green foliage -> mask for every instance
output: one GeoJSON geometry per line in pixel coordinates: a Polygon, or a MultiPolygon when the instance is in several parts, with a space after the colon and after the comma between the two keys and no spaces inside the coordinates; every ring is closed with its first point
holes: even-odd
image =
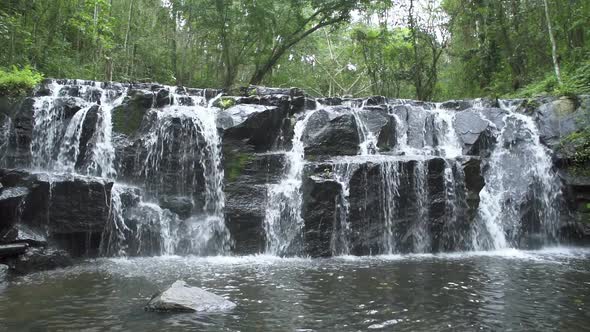
{"type": "Polygon", "coordinates": [[[0,96],[7,96],[5,95],[14,96],[23,95],[27,93],[40,83],[44,76],[31,68],[27,66],[22,69],[18,69],[17,67],[13,66],[11,70],[4,70],[0,68],[0,96]]]}
{"type": "Polygon", "coordinates": [[[590,0],[569,0],[566,7],[556,0],[548,0],[563,84],[558,84],[554,74],[551,48],[543,5],[541,1],[459,0],[427,1],[343,0],[167,0],[58,0],[46,1],[12,0],[0,2],[0,67],[31,67],[48,76],[117,81],[150,81],[191,86],[235,88],[241,86],[262,84],[283,87],[298,86],[313,95],[336,96],[384,95],[390,97],[438,100],[490,96],[531,97],[541,95],[565,95],[590,93],[590,0]]]}
{"type": "Polygon", "coordinates": [[[227,97],[221,97],[217,102],[217,106],[225,110],[235,105],[236,103],[236,102],[233,98],[227,97]]]}
{"type": "Polygon", "coordinates": [[[590,59],[578,64],[573,68],[564,72],[562,79],[562,85],[559,84],[555,76],[554,72],[547,73],[544,79],[538,80],[513,93],[506,94],[505,97],[518,98],[527,98],[531,97],[552,95],[559,96],[572,96],[590,93],[590,59]]]}
{"type": "Polygon", "coordinates": [[[585,127],[583,130],[573,133],[567,136],[562,143],[562,146],[566,145],[573,150],[572,160],[577,164],[582,164],[582,165],[590,163],[590,127],[585,127]]]}
{"type": "Polygon", "coordinates": [[[570,134],[560,142],[560,149],[564,154],[569,155],[574,163],[574,166],[582,166],[585,171],[589,170],[587,166],[590,165],[590,109],[586,109],[580,114],[579,114],[577,119],[579,130],[570,134]]]}

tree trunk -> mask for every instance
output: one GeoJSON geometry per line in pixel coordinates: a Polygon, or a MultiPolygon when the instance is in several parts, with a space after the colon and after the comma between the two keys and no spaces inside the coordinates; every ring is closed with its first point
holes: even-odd
{"type": "Polygon", "coordinates": [[[556,77],[559,85],[562,85],[561,73],[557,53],[557,48],[555,40],[551,23],[550,15],[549,11],[548,0],[543,0],[544,4],[546,18],[548,31],[549,36],[552,48],[552,56],[554,67],[556,77]]]}
{"type": "MultiPolygon", "coordinates": [[[[130,0],[130,4],[129,8],[127,25],[126,30],[124,42],[124,49],[126,57],[128,57],[129,56],[128,47],[129,38],[131,25],[132,16],[132,12],[134,3],[134,0],[130,0]]],[[[127,64],[127,75],[129,76],[132,65],[128,59],[127,64]]]]}

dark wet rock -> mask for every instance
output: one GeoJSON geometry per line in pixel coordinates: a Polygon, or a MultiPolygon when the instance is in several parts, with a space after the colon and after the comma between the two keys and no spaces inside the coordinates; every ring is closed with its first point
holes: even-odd
{"type": "Polygon", "coordinates": [[[539,132],[542,143],[555,150],[558,148],[562,138],[576,131],[579,127],[579,118],[585,116],[583,108],[577,108],[578,100],[564,97],[547,103],[542,104],[534,110],[534,117],[539,128],[539,132]]]}
{"type": "Polygon", "coordinates": [[[395,119],[393,115],[389,115],[388,120],[385,126],[383,126],[379,133],[377,142],[377,146],[379,150],[384,152],[387,151],[392,150],[395,146],[399,144],[397,137],[397,130],[401,130],[404,128],[399,128],[395,119]]]}
{"type": "Polygon", "coordinates": [[[332,118],[331,117],[329,112],[325,110],[318,110],[311,114],[308,119],[302,135],[302,142],[305,144],[310,144],[313,137],[327,125],[332,118]]]}
{"type": "Polygon", "coordinates": [[[358,255],[374,254],[384,252],[383,241],[385,222],[390,217],[394,248],[388,248],[394,252],[401,252],[462,250],[467,247],[463,240],[469,228],[471,220],[468,216],[476,211],[478,202],[473,196],[478,195],[482,185],[481,175],[476,175],[478,164],[459,164],[439,158],[435,158],[424,161],[406,160],[361,164],[351,177],[349,203],[350,203],[351,253],[358,255]],[[451,171],[455,180],[451,188],[447,188],[446,171],[451,171]],[[390,188],[392,184],[400,195],[394,195],[390,188]],[[463,179],[464,168],[470,168],[465,176],[468,180],[463,179]],[[424,230],[428,237],[424,238],[419,229],[424,230]],[[392,178],[385,178],[385,174],[393,174],[392,178]],[[471,194],[465,194],[466,186],[471,194]],[[397,179],[393,184],[392,179],[397,179]]]}
{"type": "Polygon", "coordinates": [[[589,217],[586,221],[578,222],[568,222],[560,224],[559,232],[562,243],[571,245],[586,246],[590,245],[590,224],[589,217]]]}
{"type": "Polygon", "coordinates": [[[370,106],[381,105],[385,105],[387,102],[387,98],[386,98],[382,96],[371,96],[373,97],[368,97],[366,100],[366,105],[370,106]]]}
{"type": "Polygon", "coordinates": [[[284,153],[262,153],[264,154],[234,152],[228,149],[224,151],[226,155],[225,162],[225,184],[224,189],[226,197],[225,208],[225,215],[226,223],[232,234],[235,242],[235,251],[239,253],[257,253],[261,251],[264,243],[264,228],[263,223],[265,217],[268,185],[279,182],[283,175],[286,161],[284,153]]]}
{"type": "Polygon", "coordinates": [[[30,191],[24,187],[9,187],[7,188],[0,188],[0,238],[3,238],[5,235],[20,219],[26,198],[30,191]]]}
{"type": "Polygon", "coordinates": [[[563,230],[561,234],[562,240],[576,244],[584,242],[584,244],[590,244],[590,175],[587,170],[589,165],[575,166],[560,170],[559,174],[562,180],[564,188],[563,190],[565,202],[571,217],[563,221],[561,226],[563,230]]]}
{"type": "Polygon", "coordinates": [[[502,109],[498,108],[485,108],[477,111],[483,116],[483,117],[489,121],[495,126],[496,130],[500,130],[502,129],[504,125],[504,121],[503,120],[505,116],[508,112],[502,109]]]}
{"type": "Polygon", "coordinates": [[[228,141],[240,141],[252,147],[255,152],[263,152],[271,150],[278,147],[284,146],[290,136],[286,130],[291,127],[289,116],[289,104],[287,103],[277,107],[270,107],[260,112],[251,112],[249,116],[241,123],[225,130],[223,134],[224,144],[232,144],[228,141]]]}
{"type": "Polygon", "coordinates": [[[197,287],[188,286],[185,282],[179,280],[172,284],[167,290],[155,294],[145,307],[146,311],[173,312],[216,312],[225,311],[233,309],[236,305],[222,297],[197,287]]]}
{"type": "Polygon", "coordinates": [[[267,194],[267,185],[263,184],[247,184],[235,183],[226,186],[226,200],[225,213],[226,223],[232,235],[235,242],[235,251],[241,254],[248,254],[259,253],[263,248],[265,235],[264,230],[264,222],[266,210],[267,194]]]}
{"type": "Polygon", "coordinates": [[[91,141],[96,132],[97,124],[99,117],[99,113],[100,107],[97,105],[95,105],[90,107],[87,112],[84,121],[82,125],[82,130],[80,134],[79,148],[79,152],[78,157],[76,161],[76,169],[84,169],[87,167],[91,157],[91,153],[93,146],[97,143],[91,141]]]}
{"type": "Polygon", "coordinates": [[[462,162],[464,178],[464,187],[465,185],[467,203],[469,208],[468,220],[474,220],[480,202],[480,198],[479,194],[485,185],[485,179],[484,179],[481,167],[481,160],[476,158],[470,158],[462,162]]]}
{"type": "Polygon", "coordinates": [[[296,96],[304,96],[304,91],[300,89],[296,88],[275,88],[260,86],[251,86],[245,87],[239,89],[243,96],[269,95],[286,95],[295,97],[296,96]]]}
{"type": "Polygon", "coordinates": [[[27,243],[12,243],[8,244],[0,244],[0,259],[3,259],[9,257],[14,257],[25,253],[27,250],[29,246],[27,243]]]}
{"type": "Polygon", "coordinates": [[[67,267],[72,265],[73,261],[69,254],[66,251],[43,247],[29,247],[24,254],[8,258],[3,260],[3,264],[9,265],[11,271],[17,274],[25,274],[67,267]]]}
{"type": "Polygon", "coordinates": [[[1,158],[4,162],[5,166],[10,167],[27,167],[31,160],[31,151],[32,131],[34,123],[33,117],[34,113],[34,106],[35,100],[32,98],[25,98],[16,110],[13,110],[12,125],[13,132],[9,136],[9,147],[4,151],[4,156],[1,158]]]}
{"type": "Polygon", "coordinates": [[[455,129],[463,145],[463,153],[467,155],[484,155],[490,152],[495,142],[494,133],[493,135],[494,128],[490,127],[490,123],[487,119],[483,119],[479,112],[471,111],[463,111],[456,114],[454,123],[455,129]]]}
{"type": "Polygon", "coordinates": [[[28,227],[32,231],[47,238],[48,241],[76,256],[89,255],[96,255],[100,240],[100,236],[108,219],[111,194],[111,190],[113,183],[102,179],[77,176],[48,177],[44,174],[31,174],[22,171],[0,170],[0,182],[4,185],[3,192],[7,190],[18,190],[14,187],[22,187],[28,190],[22,206],[22,211],[19,211],[17,222],[12,222],[12,226],[18,223],[28,227]]]}
{"type": "MultiPolygon", "coordinates": [[[[275,112],[279,108],[270,106],[245,104],[238,104],[238,105],[230,107],[218,113],[223,117],[229,117],[231,120],[231,125],[225,126],[224,129],[230,128],[241,124],[254,114],[264,112],[266,111],[271,112],[275,112]]],[[[230,121],[223,121],[226,122],[230,121]]]]}
{"type": "Polygon", "coordinates": [[[185,219],[190,216],[194,206],[192,199],[188,197],[180,196],[164,196],[160,198],[159,204],[161,208],[169,210],[179,215],[180,218],[185,219]]]}
{"type": "Polygon", "coordinates": [[[359,148],[359,139],[356,122],[353,115],[349,114],[343,114],[332,120],[319,131],[315,134],[311,134],[305,148],[305,156],[314,156],[329,155],[333,156],[350,155],[356,155],[359,148]]]}
{"type": "Polygon", "coordinates": [[[312,257],[324,257],[332,255],[331,246],[331,240],[334,233],[340,225],[338,214],[339,203],[338,199],[342,189],[340,184],[332,179],[323,177],[319,175],[306,176],[303,185],[303,201],[302,216],[305,223],[304,237],[305,249],[305,254],[312,257]]]}
{"type": "Polygon", "coordinates": [[[113,132],[124,134],[130,136],[136,134],[140,127],[143,119],[148,110],[153,106],[154,100],[154,95],[153,93],[141,90],[130,90],[125,98],[123,103],[112,110],[113,132]]]}
{"type": "Polygon", "coordinates": [[[167,89],[161,89],[156,93],[155,98],[155,107],[162,107],[170,104],[171,102],[171,98],[170,91],[167,89]]]}
{"type": "Polygon", "coordinates": [[[378,137],[383,127],[387,125],[389,118],[388,120],[387,108],[383,107],[366,107],[361,111],[359,113],[359,117],[366,126],[369,131],[376,137],[378,137]]]}
{"type": "Polygon", "coordinates": [[[402,118],[402,122],[405,120],[407,135],[407,143],[410,147],[417,148],[421,148],[425,145],[433,145],[432,135],[425,135],[425,133],[434,133],[434,118],[430,113],[421,109],[411,109],[405,106],[401,106],[394,108],[393,112],[402,118]]]}

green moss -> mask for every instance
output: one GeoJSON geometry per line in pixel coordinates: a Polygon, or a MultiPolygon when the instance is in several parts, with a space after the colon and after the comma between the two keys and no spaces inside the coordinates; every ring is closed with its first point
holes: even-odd
{"type": "Polygon", "coordinates": [[[255,96],[259,93],[258,92],[256,87],[252,87],[248,89],[248,96],[253,97],[251,96],[255,96]]]}
{"type": "Polygon", "coordinates": [[[230,97],[221,97],[217,102],[217,106],[225,110],[235,105],[236,103],[235,99],[234,99],[230,97]]]}
{"type": "Polygon", "coordinates": [[[225,176],[228,182],[233,182],[237,180],[243,172],[245,166],[254,158],[253,154],[236,152],[237,153],[233,153],[226,155],[225,168],[225,176]]]}
{"type": "Polygon", "coordinates": [[[147,109],[143,106],[137,103],[133,102],[129,102],[128,104],[124,104],[115,108],[112,112],[113,131],[124,134],[130,136],[134,135],[140,127],[144,116],[147,109]]]}
{"type": "Polygon", "coordinates": [[[43,80],[43,75],[27,66],[22,69],[18,69],[17,67],[13,66],[11,70],[6,70],[0,69],[0,95],[7,96],[20,96],[25,95],[28,93],[43,80]]]}

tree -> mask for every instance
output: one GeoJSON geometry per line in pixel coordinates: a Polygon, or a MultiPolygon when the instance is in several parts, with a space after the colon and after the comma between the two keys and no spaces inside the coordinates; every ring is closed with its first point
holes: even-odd
{"type": "Polygon", "coordinates": [[[552,50],[552,56],[554,67],[556,78],[560,85],[564,84],[563,83],[561,77],[560,68],[558,60],[557,52],[557,48],[555,39],[551,23],[551,19],[550,17],[548,1],[547,0],[543,0],[546,18],[547,28],[552,50]]]}

